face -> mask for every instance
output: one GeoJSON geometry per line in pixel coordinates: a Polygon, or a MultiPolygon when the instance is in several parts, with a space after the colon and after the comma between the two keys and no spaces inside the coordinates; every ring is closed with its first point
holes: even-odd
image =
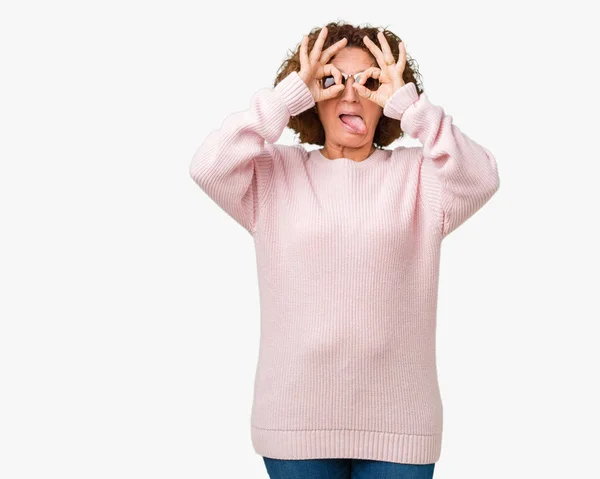
{"type": "Polygon", "coordinates": [[[363,71],[373,66],[377,66],[377,62],[364,50],[354,47],[348,47],[339,51],[330,61],[342,74],[348,74],[345,88],[337,97],[318,102],[316,106],[319,117],[325,131],[326,141],[326,147],[335,151],[348,148],[371,149],[376,127],[383,111],[381,107],[374,102],[360,96],[352,86],[354,79],[352,75],[363,71]],[[355,112],[361,116],[366,126],[366,131],[362,133],[357,133],[346,127],[339,117],[340,113],[348,110],[355,112]]]}

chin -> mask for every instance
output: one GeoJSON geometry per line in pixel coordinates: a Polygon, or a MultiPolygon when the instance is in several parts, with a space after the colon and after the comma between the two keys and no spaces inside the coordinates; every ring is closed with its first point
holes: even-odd
{"type": "Polygon", "coordinates": [[[369,132],[365,133],[366,134],[354,133],[346,130],[342,130],[338,135],[339,138],[344,139],[344,141],[339,143],[351,143],[347,146],[354,146],[353,143],[364,143],[365,138],[369,138],[369,132]]]}

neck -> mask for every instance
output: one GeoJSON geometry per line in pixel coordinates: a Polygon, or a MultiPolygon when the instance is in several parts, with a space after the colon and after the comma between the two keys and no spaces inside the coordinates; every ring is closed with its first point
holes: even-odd
{"type": "Polygon", "coordinates": [[[337,147],[326,143],[324,147],[321,149],[321,153],[327,158],[333,160],[333,159],[344,158],[350,159],[354,161],[363,161],[376,151],[376,148],[371,144],[367,144],[363,146],[356,148],[341,146],[337,147]]]}

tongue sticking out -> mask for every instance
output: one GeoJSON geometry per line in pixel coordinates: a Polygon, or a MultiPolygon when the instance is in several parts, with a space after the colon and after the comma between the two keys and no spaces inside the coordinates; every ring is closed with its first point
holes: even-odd
{"type": "Polygon", "coordinates": [[[361,117],[356,115],[350,115],[344,114],[340,116],[341,121],[345,123],[352,130],[357,133],[363,134],[366,133],[367,129],[365,124],[361,117]]]}

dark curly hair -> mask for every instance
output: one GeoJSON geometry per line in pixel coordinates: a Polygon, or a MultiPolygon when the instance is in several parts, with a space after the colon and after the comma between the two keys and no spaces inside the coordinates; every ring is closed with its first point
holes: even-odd
{"type": "MultiPolygon", "coordinates": [[[[366,34],[376,45],[380,45],[377,36],[380,29],[369,25],[356,27],[343,21],[331,22],[326,25],[328,32],[321,51],[323,51],[341,39],[346,38],[347,42],[344,48],[352,47],[359,48],[368,53],[375,65],[379,66],[374,56],[362,40],[366,34]]],[[[290,118],[287,126],[298,134],[300,142],[325,146],[325,131],[318,115],[316,106],[290,118]]],[[[374,146],[381,148],[404,136],[399,121],[382,115],[376,128],[373,141],[374,146]]],[[[280,66],[273,87],[294,71],[299,72],[301,67],[299,54],[301,41],[294,51],[288,49],[288,56],[280,66]]],[[[418,69],[418,63],[406,53],[406,65],[402,76],[405,83],[411,82],[415,84],[418,94],[424,91],[418,69]]],[[[385,36],[394,57],[397,61],[399,54],[399,43],[401,39],[389,30],[382,28],[381,30],[385,36]]],[[[307,53],[310,54],[322,28],[316,27],[309,33],[307,53]]]]}

